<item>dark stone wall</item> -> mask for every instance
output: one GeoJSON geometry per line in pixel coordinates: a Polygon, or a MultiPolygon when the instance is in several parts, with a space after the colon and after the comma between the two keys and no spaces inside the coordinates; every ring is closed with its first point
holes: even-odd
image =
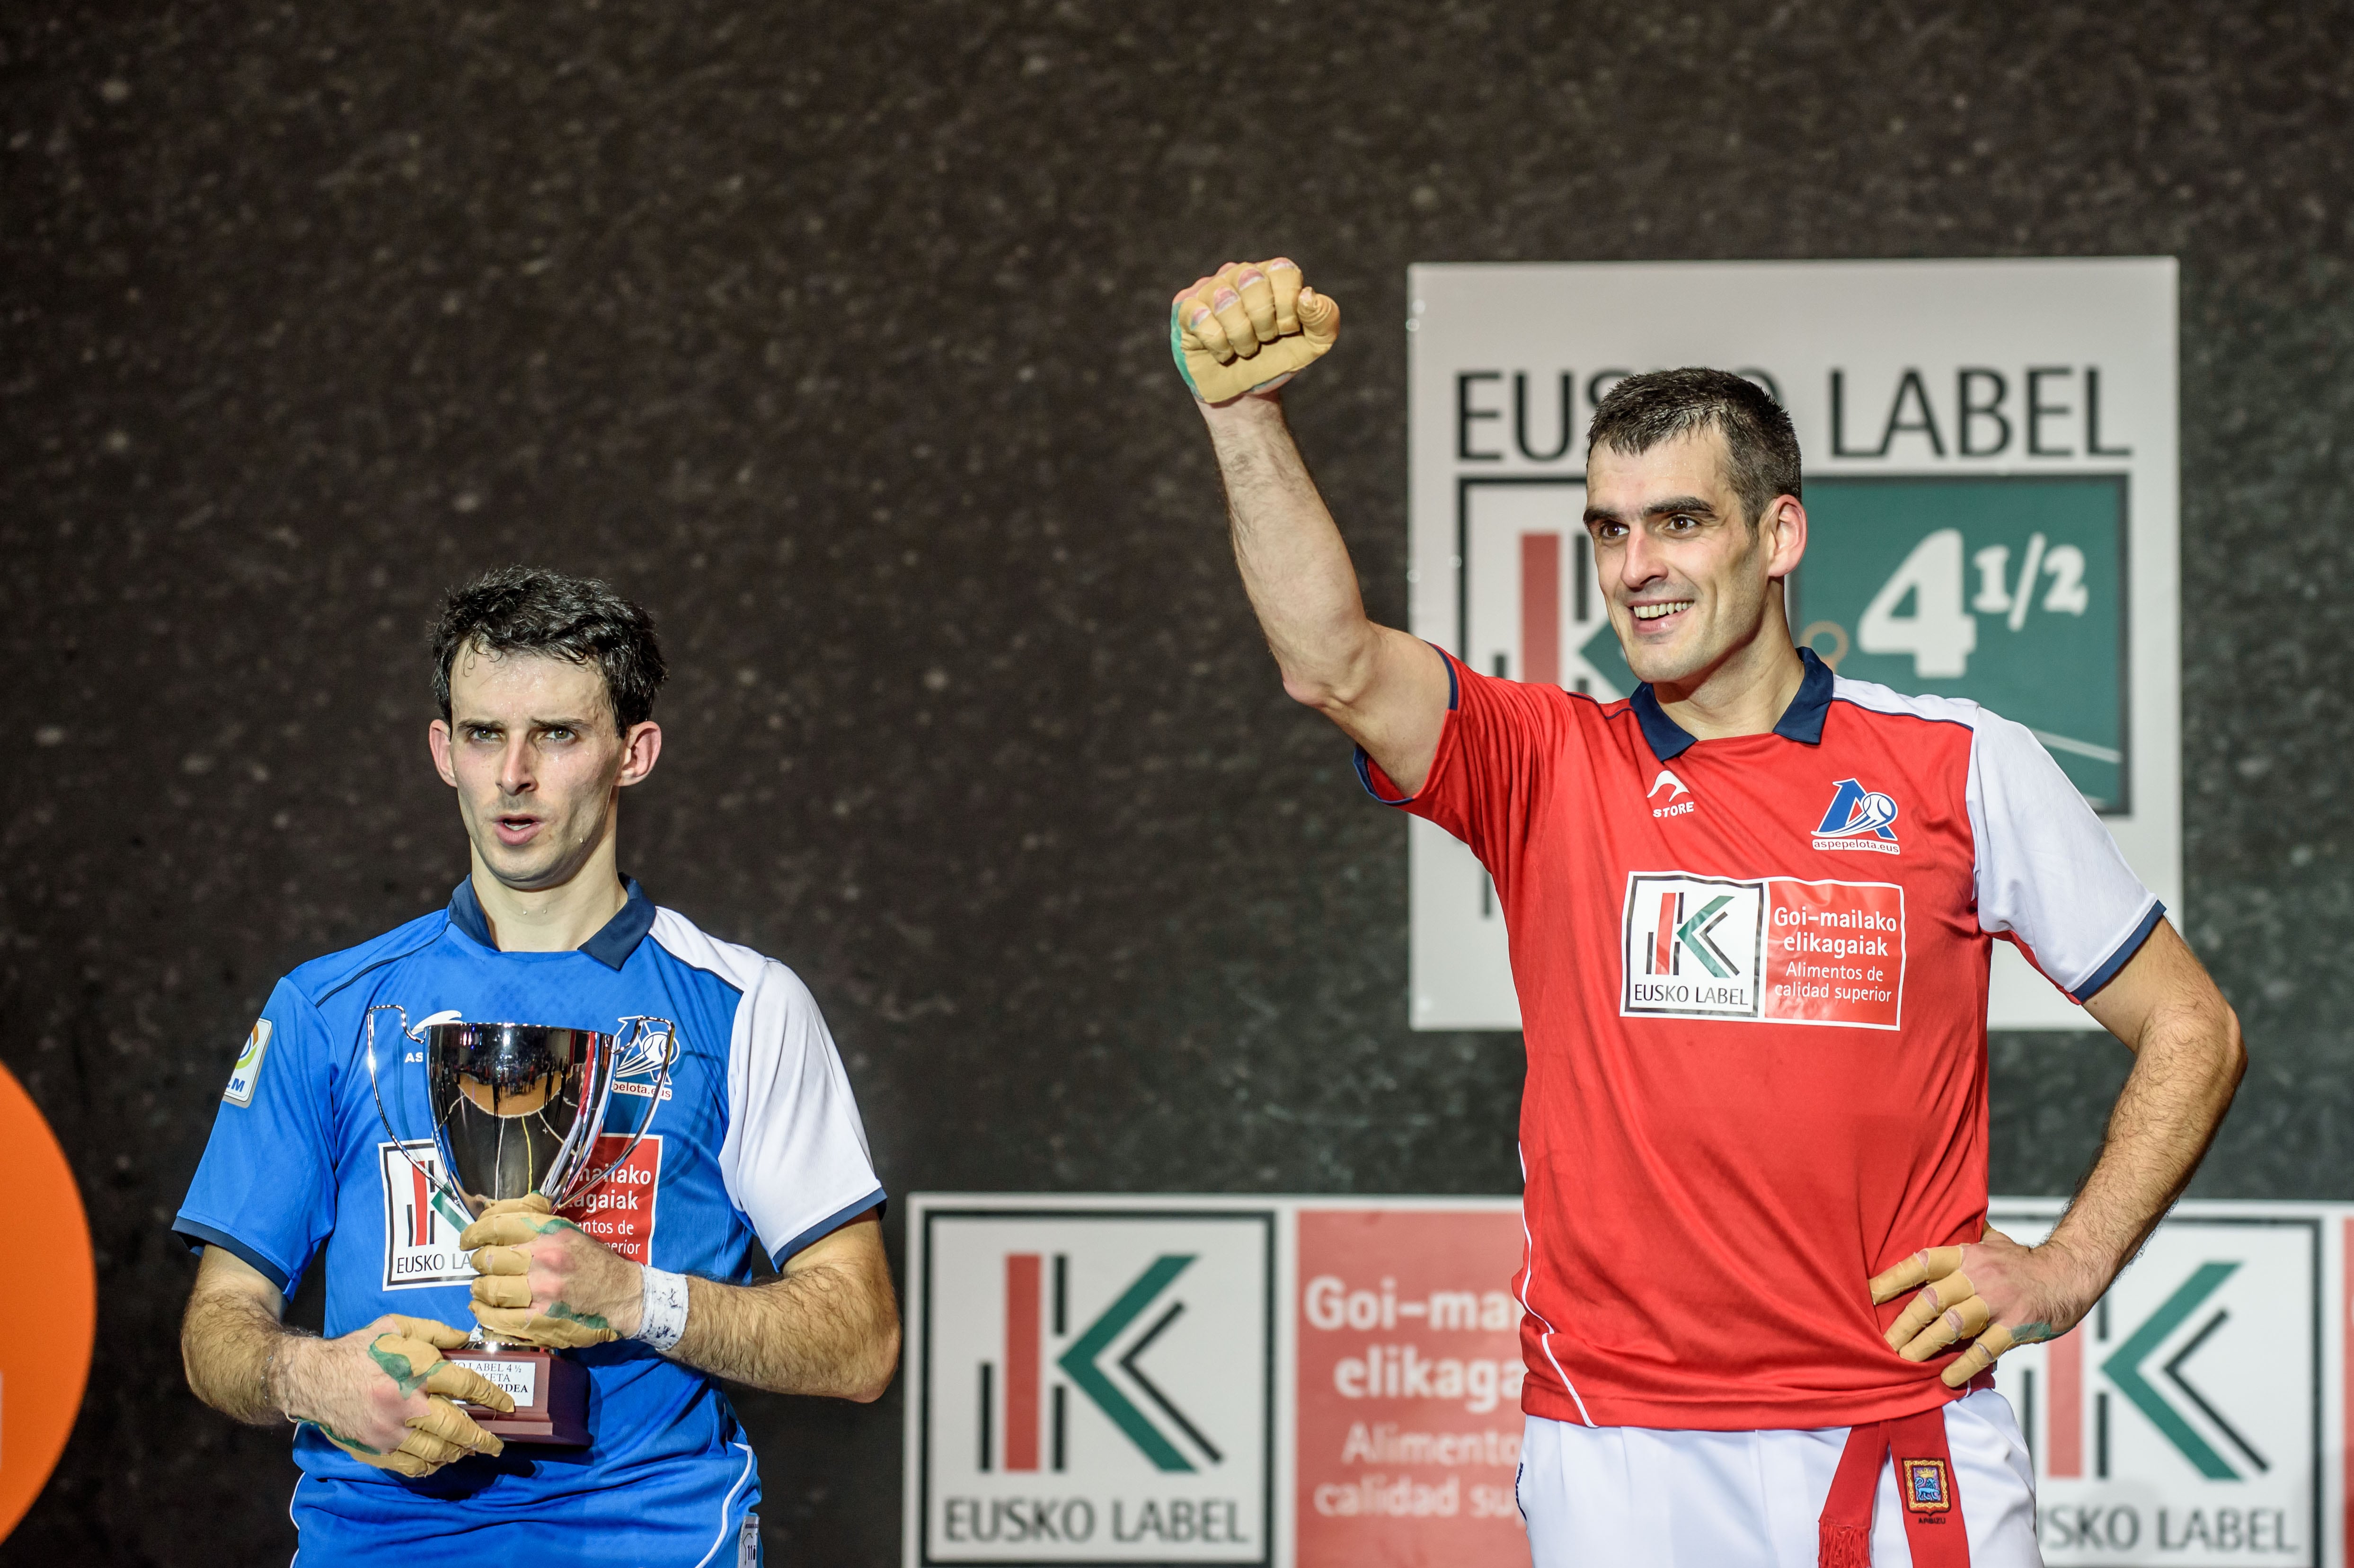
{"type": "MultiPolygon", "coordinates": [[[[84,1415],[50,1489],[0,1555],[14,1563],[276,1561],[292,1547],[284,1436],[232,1428],[186,1393],[174,1341],[191,1264],[167,1234],[238,1042],[278,972],[439,904],[465,865],[453,810],[427,767],[421,623],[447,584],[514,557],[606,574],[658,610],[675,668],[662,771],[627,803],[626,862],[661,899],[797,967],[828,1010],[892,1188],[1510,1191],[1519,1043],[1405,1028],[1405,825],[1358,797],[1341,740],[1282,697],[1227,561],[1212,464],[1164,348],[1167,295],[1222,258],[1288,250],[1351,310],[1343,347],[1294,396],[1295,414],[1382,615],[1404,614],[1404,270],[1411,260],[2170,253],[2182,258],[2189,932],[2247,1019],[2256,1061],[2200,1192],[2354,1197],[2341,1033],[2354,1015],[2354,798],[2343,785],[2354,341],[2348,5],[1399,4],[1144,10],[1101,1],[849,5],[700,0],[303,5],[19,2],[0,12],[0,555],[14,765],[0,780],[0,1047],[75,1159],[100,1250],[102,1345],[84,1415]]],[[[879,1565],[897,1560],[898,1396],[871,1409],[747,1397],[780,1560],[879,1565]]],[[[1999,1192],[2064,1192],[2091,1153],[2125,1054],[2105,1039],[2009,1037],[1993,1044],[1999,1192]]]]}

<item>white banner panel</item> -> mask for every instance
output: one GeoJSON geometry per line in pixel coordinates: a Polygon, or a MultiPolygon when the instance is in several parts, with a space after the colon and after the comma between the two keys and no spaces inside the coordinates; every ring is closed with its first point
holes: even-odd
{"type": "MultiPolygon", "coordinates": [[[[1516,1199],[916,1194],[908,1201],[905,1564],[1204,1563],[1287,1568],[1526,1568],[1527,1545],[1511,1491],[1520,1443],[1518,1306],[1506,1290],[1521,1255],[1516,1199]]],[[[2055,1568],[2260,1564],[2343,1568],[2346,1543],[2349,1203],[2186,1202],[2084,1323],[2058,1340],[2012,1351],[1997,1372],[2034,1456],[2043,1556],[2055,1568]]],[[[2061,1208],[2055,1200],[1995,1200],[1992,1222],[2021,1241],[2040,1240],[2061,1208]]]]}
{"type": "MultiPolygon", "coordinates": [[[[2343,1388],[2345,1211],[2312,1205],[2190,1204],[2164,1225],[2086,1322],[2059,1340],[2004,1357],[1999,1380],[2036,1451],[2041,1547],[2052,1568],[2149,1562],[2212,1566],[2258,1562],[2309,1568],[2342,1561],[2343,1403],[2325,1391],[2343,1388]]],[[[2022,1242],[2042,1238],[2058,1204],[1997,1204],[1990,1221],[2022,1242]]]]}
{"type": "MultiPolygon", "coordinates": [[[[1420,265],[1410,270],[1411,629],[1481,670],[1617,698],[1633,683],[1610,627],[1583,525],[1584,428],[1612,383],[1635,370],[1702,364],[1739,371],[1768,388],[1791,413],[1804,452],[1810,548],[1790,592],[1794,633],[1847,674],[1906,691],[1967,696],[2030,726],[2105,818],[2130,863],[2181,922],[2176,270],[2171,259],[1970,261],[1420,265]]],[[[1412,1024],[1427,1029],[1519,1028],[1501,918],[1485,873],[1461,843],[1419,820],[1411,824],[1412,1024]]],[[[1998,944],[1989,1001],[1993,1028],[2095,1028],[2007,944],[1998,944]]]]}

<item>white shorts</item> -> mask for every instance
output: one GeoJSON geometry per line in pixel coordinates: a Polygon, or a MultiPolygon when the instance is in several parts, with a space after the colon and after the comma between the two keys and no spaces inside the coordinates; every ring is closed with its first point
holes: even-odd
{"type": "MultiPolygon", "coordinates": [[[[1819,1520],[1849,1433],[1847,1428],[1724,1432],[1585,1426],[1529,1416],[1517,1491],[1527,1525],[1534,1568],[1817,1568],[1819,1549],[1819,1520]]],[[[2008,1401],[1993,1390],[1981,1390],[1946,1406],[1947,1437],[1973,1568],[2041,1568],[2031,1460],[2008,1401]]],[[[1882,1460],[1870,1543],[1873,1568],[1911,1568],[1893,1466],[1882,1460]]]]}

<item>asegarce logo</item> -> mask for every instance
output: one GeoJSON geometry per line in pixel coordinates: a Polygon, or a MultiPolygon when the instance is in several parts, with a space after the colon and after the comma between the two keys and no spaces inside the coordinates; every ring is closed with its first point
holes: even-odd
{"type": "Polygon", "coordinates": [[[1902,850],[1892,826],[1900,813],[1896,802],[1887,794],[1864,789],[1858,780],[1850,779],[1836,782],[1834,796],[1813,836],[1815,850],[1867,850],[1895,854],[1902,850]]]}

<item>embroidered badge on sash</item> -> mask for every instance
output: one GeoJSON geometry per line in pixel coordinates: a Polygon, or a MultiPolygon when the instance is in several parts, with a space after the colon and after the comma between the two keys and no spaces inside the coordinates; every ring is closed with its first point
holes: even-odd
{"type": "Polygon", "coordinates": [[[1943,1459],[1925,1458],[1903,1460],[1903,1487],[1907,1510],[1915,1513],[1939,1513],[1949,1510],[1953,1505],[1953,1495],[1946,1464],[1943,1459]]]}

